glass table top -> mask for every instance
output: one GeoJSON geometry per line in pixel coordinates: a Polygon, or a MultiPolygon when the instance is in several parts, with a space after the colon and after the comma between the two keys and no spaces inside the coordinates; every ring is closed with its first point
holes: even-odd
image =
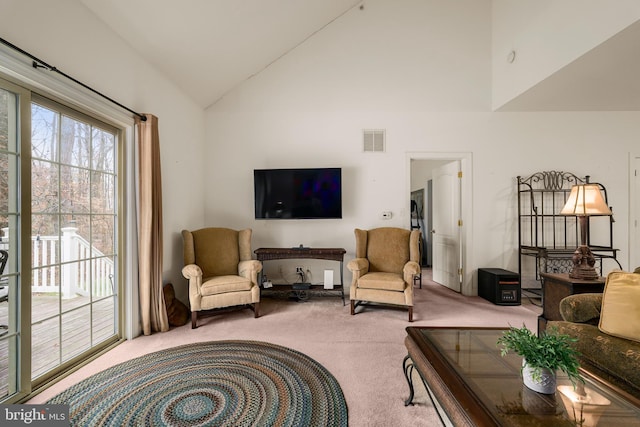
{"type": "Polygon", "coordinates": [[[546,395],[535,392],[523,385],[520,373],[523,358],[515,354],[508,354],[502,358],[497,341],[502,334],[502,330],[496,329],[417,328],[412,328],[416,334],[410,334],[414,340],[422,340],[443,355],[449,367],[461,378],[472,393],[479,399],[485,410],[504,425],[517,426],[551,425],[556,426],[640,426],[640,409],[604,383],[586,374],[584,376],[586,397],[577,393],[567,376],[559,372],[557,392],[553,395],[546,395]]]}

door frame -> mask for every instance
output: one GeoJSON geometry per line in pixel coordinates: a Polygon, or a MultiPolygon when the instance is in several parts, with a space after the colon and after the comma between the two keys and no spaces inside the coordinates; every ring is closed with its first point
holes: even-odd
{"type": "MultiPolygon", "coordinates": [[[[410,206],[411,177],[411,160],[460,161],[462,174],[461,183],[461,197],[460,204],[462,225],[460,231],[460,241],[461,245],[460,262],[463,269],[461,288],[461,294],[468,296],[473,296],[477,295],[477,289],[473,281],[473,256],[472,252],[473,244],[472,240],[473,232],[473,219],[472,156],[472,152],[407,152],[405,160],[406,162],[406,175],[405,206],[410,206]]],[[[403,220],[405,222],[404,226],[410,228],[410,220],[406,214],[403,220]]]]}
{"type": "Polygon", "coordinates": [[[629,271],[633,271],[636,267],[640,266],[640,152],[629,152],[629,212],[628,235],[629,237],[628,241],[629,257],[627,261],[629,267],[629,271]]]}

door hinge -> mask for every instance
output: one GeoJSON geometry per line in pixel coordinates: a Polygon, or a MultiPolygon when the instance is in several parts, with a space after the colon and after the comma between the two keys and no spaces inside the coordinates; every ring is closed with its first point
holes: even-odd
{"type": "Polygon", "coordinates": [[[460,171],[458,173],[458,178],[462,178],[463,177],[463,173],[464,172],[460,171]]]}
{"type": "Polygon", "coordinates": [[[463,226],[463,222],[462,220],[458,220],[458,226],[461,227],[463,226]]]}

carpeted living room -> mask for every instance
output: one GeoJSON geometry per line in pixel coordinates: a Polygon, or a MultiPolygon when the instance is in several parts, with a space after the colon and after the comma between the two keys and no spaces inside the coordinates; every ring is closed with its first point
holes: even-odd
{"type": "Polygon", "coordinates": [[[71,425],[449,425],[490,424],[505,414],[517,425],[527,413],[538,423],[550,406],[563,421],[575,408],[560,391],[570,385],[564,377],[551,396],[532,394],[518,382],[522,363],[518,354],[501,354],[496,341],[501,329],[524,326],[538,334],[556,326],[577,339],[589,377],[585,393],[599,398],[593,425],[640,421],[640,379],[633,371],[636,344],[624,334],[603,332],[598,321],[605,306],[613,307],[615,328],[628,326],[635,299],[617,293],[611,305],[604,288],[610,274],[627,274],[620,289],[638,279],[633,269],[640,265],[640,97],[638,47],[640,40],[640,3],[636,0],[553,1],[467,0],[228,0],[180,2],[169,0],[3,0],[0,5],[0,400],[6,417],[26,417],[27,408],[72,410],[71,425]],[[595,185],[605,201],[598,211],[565,211],[573,190],[595,185]],[[235,247],[205,247],[197,234],[211,229],[233,237],[235,247]],[[503,269],[508,277],[489,291],[480,276],[488,269],[503,269]],[[573,276],[574,264],[588,264],[587,272],[573,276]],[[390,236],[401,231],[402,245],[390,236]],[[584,292],[584,299],[564,298],[584,292]]]}
{"type": "MultiPolygon", "coordinates": [[[[421,288],[415,288],[415,318],[413,323],[407,322],[405,309],[390,307],[367,308],[351,317],[348,306],[344,306],[338,297],[315,296],[303,301],[281,297],[264,298],[261,302],[261,317],[255,320],[250,310],[240,310],[204,318],[195,330],[188,325],[172,328],[170,332],[140,337],[122,344],[33,398],[29,403],[44,403],[61,392],[92,375],[119,363],[150,353],[169,349],[186,344],[214,342],[228,339],[267,342],[303,353],[321,364],[334,376],[343,392],[348,410],[348,426],[375,426],[404,425],[433,426],[442,424],[424,387],[414,371],[416,395],[411,406],[405,406],[405,401],[409,395],[409,388],[403,372],[402,362],[408,351],[404,344],[406,326],[490,327],[527,326],[534,328],[542,308],[525,299],[521,306],[497,306],[479,297],[465,297],[425,278],[421,288]]],[[[90,384],[78,391],[85,396],[93,388],[90,384]]],[[[110,402],[108,406],[133,404],[110,402]]],[[[130,398],[131,389],[123,392],[130,398]]],[[[131,377],[132,384],[136,384],[136,377],[131,377]]]]}

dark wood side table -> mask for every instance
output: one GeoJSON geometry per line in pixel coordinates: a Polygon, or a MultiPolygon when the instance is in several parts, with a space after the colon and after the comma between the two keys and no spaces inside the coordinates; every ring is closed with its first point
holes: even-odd
{"type": "Polygon", "coordinates": [[[563,320],[559,308],[560,301],[564,298],[570,295],[584,293],[603,293],[605,282],[604,276],[594,280],[583,280],[570,278],[568,273],[541,273],[543,292],[543,312],[538,319],[538,333],[545,331],[547,322],[553,320],[563,320]]]}
{"type": "MultiPolygon", "coordinates": [[[[299,292],[314,292],[319,293],[332,291],[342,298],[343,305],[345,305],[343,267],[344,255],[347,251],[343,248],[324,248],[294,247],[292,248],[259,248],[254,251],[258,260],[262,262],[271,260],[290,259],[318,259],[323,260],[336,261],[340,263],[339,275],[340,279],[340,283],[331,290],[325,290],[322,285],[311,285],[308,289],[299,292]]],[[[293,291],[292,286],[280,285],[274,284],[276,287],[293,291]]],[[[263,292],[265,288],[260,288],[263,292]]]]}

